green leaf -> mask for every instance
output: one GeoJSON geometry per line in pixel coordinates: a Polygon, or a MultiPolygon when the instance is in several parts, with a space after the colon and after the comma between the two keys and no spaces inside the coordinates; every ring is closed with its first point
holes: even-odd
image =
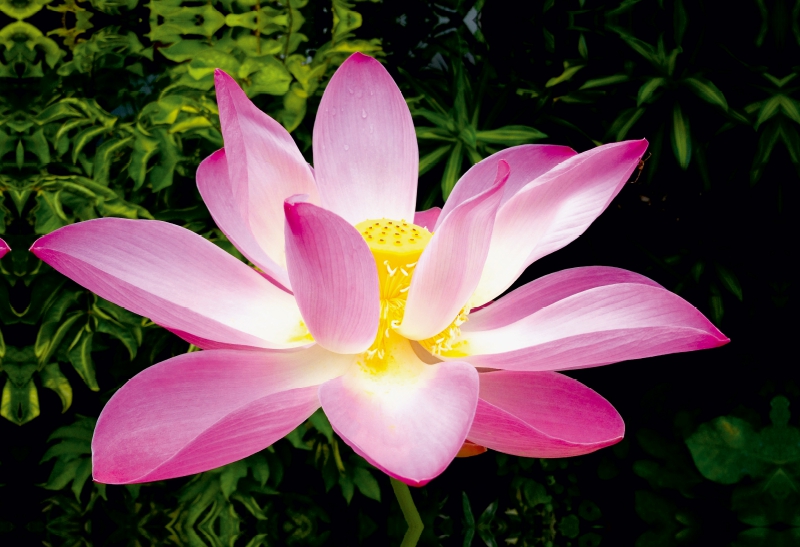
{"type": "Polygon", "coordinates": [[[441,184],[443,198],[446,200],[456,183],[461,174],[461,168],[463,160],[462,153],[463,144],[459,140],[452,148],[446,164],[441,184]]]}
{"type": "Polygon", "coordinates": [[[381,496],[380,487],[378,482],[368,469],[361,467],[356,467],[353,471],[353,482],[360,492],[366,497],[379,502],[381,501],[381,496]]]}
{"type": "Polygon", "coordinates": [[[38,373],[43,386],[54,391],[60,397],[62,404],[62,413],[66,411],[71,405],[73,394],[72,389],[67,379],[61,371],[57,363],[52,363],[47,365],[38,373]]]}
{"type": "Polygon", "coordinates": [[[742,301],[743,297],[741,286],[738,279],[734,273],[725,267],[719,264],[716,264],[716,268],[718,276],[723,286],[733,294],[738,300],[742,301]]]}
{"type": "Polygon", "coordinates": [[[444,145],[440,147],[420,158],[419,163],[419,174],[420,176],[427,172],[431,169],[451,150],[451,146],[444,145]]]}
{"type": "Polygon", "coordinates": [[[352,500],[355,491],[355,487],[352,476],[349,474],[340,474],[338,478],[338,483],[341,489],[343,497],[344,497],[348,505],[349,505],[352,500]]]}
{"type": "Polygon", "coordinates": [[[778,109],[782,106],[782,96],[778,95],[771,98],[763,103],[757,117],[755,125],[755,129],[758,129],[760,125],[778,113],[778,109]]]}
{"type": "MultiPolygon", "coordinates": [[[[74,459],[70,460],[58,460],[55,465],[46,483],[42,485],[45,489],[52,490],[59,490],[65,488],[71,481],[75,480],[78,470],[82,465],[84,459],[74,459]]],[[[90,458],[85,459],[91,463],[90,458]]]]}
{"type": "Polygon", "coordinates": [[[68,104],[61,102],[57,102],[52,104],[37,114],[34,120],[37,124],[44,125],[68,117],[78,117],[82,115],[79,112],[73,108],[68,104]]]}
{"type": "Polygon", "coordinates": [[[644,113],[645,109],[643,108],[630,108],[619,115],[610,128],[609,133],[614,136],[614,141],[620,141],[624,140],[627,134],[633,126],[644,113]]]}
{"type": "Polygon", "coordinates": [[[649,101],[657,89],[666,83],[666,79],[662,77],[656,77],[650,79],[641,86],[638,92],[637,101],[637,107],[649,101]]]}
{"type": "Polygon", "coordinates": [[[628,75],[624,74],[618,74],[605,77],[588,80],[578,89],[583,90],[611,85],[628,81],[630,79],[628,75]]]}
{"type": "Polygon", "coordinates": [[[99,387],[96,380],[94,365],[91,357],[92,341],[93,333],[84,331],[81,332],[79,341],[68,351],[68,357],[70,362],[88,387],[93,391],[99,391],[99,387]]]}
{"type": "Polygon", "coordinates": [[[465,532],[463,545],[466,547],[471,547],[475,532],[475,519],[472,511],[470,502],[466,492],[462,492],[462,508],[464,516],[464,524],[465,532]]]}
{"type": "Polygon", "coordinates": [[[671,139],[674,154],[682,169],[687,169],[691,159],[692,145],[688,118],[685,117],[678,103],[676,103],[673,108],[671,139]]]}
{"type": "Polygon", "coordinates": [[[676,0],[674,6],[673,22],[675,43],[680,47],[688,25],[688,17],[682,0],[676,0]]]}
{"type": "Polygon", "coordinates": [[[332,427],[323,410],[320,408],[309,417],[309,420],[316,430],[327,438],[329,443],[333,443],[334,433],[332,427]]]}
{"type": "Polygon", "coordinates": [[[78,133],[73,140],[72,163],[74,164],[77,162],[78,156],[85,146],[91,142],[96,137],[108,130],[106,127],[89,127],[78,133]]]}
{"type": "Polygon", "coordinates": [[[132,361],[135,357],[141,342],[141,331],[138,336],[128,328],[113,320],[99,319],[95,331],[105,333],[110,335],[122,342],[128,351],[132,361]]]}
{"type": "Polygon", "coordinates": [[[17,425],[21,425],[30,421],[37,417],[40,412],[38,394],[36,387],[32,380],[21,386],[16,385],[9,377],[5,384],[2,393],[2,399],[0,402],[0,415],[17,425]]]}
{"type": "Polygon", "coordinates": [[[456,139],[451,133],[446,130],[436,127],[419,126],[415,128],[416,137],[419,139],[428,140],[452,141],[456,139]]]}
{"type": "Polygon", "coordinates": [[[76,500],[80,501],[80,495],[87,480],[91,476],[92,468],[92,462],[90,458],[83,458],[75,470],[72,487],[71,489],[75,496],[76,500]]]}
{"type": "Polygon", "coordinates": [[[692,77],[684,79],[683,81],[698,97],[711,104],[717,105],[727,112],[728,109],[728,104],[722,92],[710,81],[706,79],[692,77]]]}
{"type": "Polygon", "coordinates": [[[546,82],[545,87],[548,88],[552,87],[566,81],[569,81],[576,73],[582,69],[586,65],[580,65],[570,66],[565,62],[564,70],[561,75],[551,78],[546,82]]]}
{"type": "Polygon", "coordinates": [[[223,495],[227,500],[236,489],[239,481],[239,480],[247,475],[248,467],[244,459],[239,461],[229,464],[224,467],[220,476],[220,488],[223,495]]]}
{"type": "Polygon", "coordinates": [[[120,139],[116,138],[109,139],[99,146],[94,156],[93,178],[97,182],[104,185],[108,184],[109,171],[115,154],[121,149],[127,146],[133,140],[133,136],[120,139]]]}
{"type": "Polygon", "coordinates": [[[535,140],[546,138],[546,134],[532,127],[520,125],[510,125],[494,130],[478,131],[476,134],[477,140],[485,143],[498,144],[508,146],[513,146],[528,143],[535,140]]]}
{"type": "Polygon", "coordinates": [[[765,464],[752,453],[759,446],[759,440],[749,423],[735,417],[730,416],[717,418],[708,423],[701,424],[695,433],[685,440],[695,464],[702,475],[708,479],[723,484],[733,484],[739,481],[747,474],[756,477],[763,474],[765,464]]]}

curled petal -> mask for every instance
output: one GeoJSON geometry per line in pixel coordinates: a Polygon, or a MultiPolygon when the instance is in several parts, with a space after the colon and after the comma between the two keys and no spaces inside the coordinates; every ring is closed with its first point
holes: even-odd
{"type": "Polygon", "coordinates": [[[642,275],[627,270],[611,267],[594,266],[567,269],[541,277],[522,286],[487,306],[470,314],[469,323],[464,329],[471,331],[491,330],[508,325],[524,318],[562,299],[596,287],[625,283],[633,283],[661,287],[658,283],[642,275]]]}
{"type": "Polygon", "coordinates": [[[332,76],[324,93],[318,110],[313,133],[313,150],[317,184],[325,207],[335,212],[354,225],[364,220],[385,218],[410,221],[414,218],[418,168],[418,148],[411,115],[399,89],[385,68],[377,60],[359,53],[353,53],[332,76]]]}
{"type": "Polygon", "coordinates": [[[508,164],[501,160],[498,164],[495,182],[489,189],[460,204],[438,228],[423,252],[415,269],[408,294],[403,320],[397,331],[407,338],[417,340],[428,338],[441,332],[452,322],[473,293],[486,258],[495,216],[509,172],[508,164]]]}
{"type": "Polygon", "coordinates": [[[6,244],[6,242],[1,239],[0,240],[0,258],[10,251],[10,247],[6,244]]]}
{"type": "Polygon", "coordinates": [[[369,374],[357,368],[320,386],[319,394],[322,407],[338,435],[360,455],[386,473],[410,485],[422,486],[443,472],[461,448],[472,421],[478,394],[478,375],[474,368],[465,363],[444,363],[434,366],[425,365],[418,361],[409,347],[407,351],[395,356],[404,360],[405,374],[390,377],[369,374]]]}
{"type": "Polygon", "coordinates": [[[255,271],[200,236],[179,226],[159,221],[104,218],[69,225],[40,238],[30,248],[34,254],[63,274],[102,297],[169,329],[184,332],[220,345],[277,348],[295,347],[310,343],[299,310],[293,296],[272,284],[255,271]]]}
{"type": "Polygon", "coordinates": [[[581,235],[604,210],[624,185],[645,151],[648,142],[641,140],[604,145],[569,158],[523,187],[504,203],[497,212],[489,252],[480,281],[473,297],[474,306],[480,305],[491,300],[504,292],[530,264],[542,257],[565,246],[581,235]]]}
{"type": "Polygon", "coordinates": [[[293,197],[285,202],[286,228],[285,232],[288,272],[297,301],[308,328],[315,341],[330,350],[342,353],[360,353],[368,348],[376,337],[380,313],[379,282],[374,258],[367,244],[357,230],[336,214],[293,197]]]}
{"type": "MultiPolygon", "coordinates": [[[[283,208],[283,201],[294,194],[307,194],[311,203],[319,203],[316,186],[311,170],[290,135],[283,126],[258,109],[231,77],[218,68],[215,72],[215,83],[229,176],[227,180],[221,178],[206,183],[205,201],[223,231],[236,229],[239,235],[242,222],[263,251],[281,268],[285,267],[283,208]],[[225,188],[213,189],[211,185],[226,185],[225,188]],[[238,213],[239,219],[231,218],[238,213]]],[[[281,283],[280,274],[265,270],[281,283]]]]}
{"type": "MultiPolygon", "coordinates": [[[[729,340],[694,307],[678,296],[658,286],[636,283],[622,283],[592,288],[559,300],[512,323],[487,330],[474,330],[469,321],[462,326],[460,339],[452,345],[454,350],[445,356],[456,360],[469,355],[469,362],[478,367],[528,371],[561,370],[604,365],[620,361],[716,347],[726,344],[729,340]]],[[[490,314],[493,304],[480,312],[490,314]]]]}
{"type": "Polygon", "coordinates": [[[439,218],[439,224],[459,205],[465,201],[485,191],[492,186],[495,177],[498,160],[506,161],[510,169],[510,174],[505,186],[501,205],[506,202],[523,187],[533,180],[547,172],[563,161],[575,155],[575,151],[568,147],[555,145],[538,145],[526,144],[505,149],[490,156],[472,166],[459,180],[447,200],[439,218]]]}
{"type": "Polygon", "coordinates": [[[624,434],[624,422],[612,405],[597,393],[573,379],[554,372],[522,372],[499,371],[480,374],[480,397],[472,427],[467,438],[474,443],[502,452],[518,456],[546,458],[575,456],[592,452],[620,441],[624,434]]]}
{"type": "Polygon", "coordinates": [[[440,207],[434,207],[424,211],[415,212],[413,224],[423,227],[432,232],[442,211],[440,207]]]}
{"type": "MultiPolygon", "coordinates": [[[[240,252],[263,271],[275,282],[286,288],[290,288],[288,274],[284,266],[277,263],[258,242],[251,228],[246,215],[246,207],[241,207],[236,203],[233,186],[230,181],[228,166],[225,150],[221,149],[213,153],[200,164],[196,177],[199,191],[216,224],[240,252]]],[[[281,255],[283,250],[281,245],[281,255]]]]}
{"type": "Polygon", "coordinates": [[[155,365],[138,374],[113,395],[99,417],[92,441],[93,478],[100,483],[125,484],[160,480],[206,471],[248,456],[270,445],[294,429],[319,407],[316,386],[342,373],[351,364],[352,358],[331,353],[318,346],[307,349],[280,351],[211,350],[184,354],[155,365]]]}

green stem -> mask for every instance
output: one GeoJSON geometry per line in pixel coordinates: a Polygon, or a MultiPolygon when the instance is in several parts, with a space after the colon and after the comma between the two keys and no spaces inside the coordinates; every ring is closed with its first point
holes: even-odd
{"type": "Polygon", "coordinates": [[[390,478],[391,484],[405,519],[408,525],[408,529],[401,544],[401,547],[416,547],[423,530],[424,526],[418,511],[415,505],[408,486],[404,483],[394,478],[390,478]]]}

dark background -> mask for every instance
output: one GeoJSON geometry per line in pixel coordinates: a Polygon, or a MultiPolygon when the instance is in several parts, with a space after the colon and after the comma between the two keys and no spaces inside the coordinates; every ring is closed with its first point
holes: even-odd
{"type": "MultiPolygon", "coordinates": [[[[735,4],[709,1],[559,1],[519,3],[403,1],[295,4],[306,20],[299,29],[309,38],[297,51],[330,64],[293,133],[308,156],[313,116],[326,80],[346,53],[321,55],[336,32],[330,10],[361,14],[362,23],[337,41],[379,56],[404,91],[418,127],[432,128],[451,140],[420,138],[421,157],[450,146],[420,177],[419,209],[441,204],[456,177],[477,158],[521,142],[560,143],[581,151],[614,140],[646,138],[650,143],[646,162],[601,217],[576,242],[532,265],[515,286],[562,268],[590,265],[617,266],[645,274],[699,307],[732,341],[723,348],[569,372],[612,402],[628,424],[625,442],[595,454],[553,462],[487,454],[454,462],[442,476],[414,494],[427,525],[424,543],[501,545],[516,537],[518,545],[794,545],[800,543],[797,522],[800,448],[796,434],[758,435],[770,422],[770,403],[777,395],[799,400],[790,295],[794,284],[789,219],[796,217],[800,112],[800,3],[762,0],[735,4]],[[745,470],[737,480],[720,480],[701,465],[710,452],[690,451],[685,441],[721,415],[740,419],[733,439],[693,437],[721,458],[714,465],[745,470]],[[437,126],[419,112],[439,104],[451,124],[437,126]],[[482,139],[479,131],[509,128],[502,138],[482,139]],[[652,95],[642,91],[660,77],[652,95]]],[[[368,544],[398,543],[405,527],[386,478],[375,471],[363,480],[364,463],[316,423],[304,425],[294,438],[247,460],[246,466],[129,489],[75,484],[87,452],[72,429],[49,441],[56,428],[82,423],[86,432],[113,390],[143,367],[186,350],[186,344],[157,328],[119,315],[117,322],[142,337],[133,360],[121,341],[91,322],[97,302],[24,254],[37,235],[90,216],[151,216],[184,225],[225,246],[193,186],[197,162],[219,145],[211,128],[164,134],[142,184],[132,179],[133,152],[124,147],[109,157],[107,187],[117,194],[83,203],[58,184],[100,177],[70,158],[80,134],[69,129],[67,149],[60,151],[56,133],[66,120],[48,121],[41,112],[64,97],[91,99],[117,123],[90,139],[78,156],[92,163],[105,142],[126,136],[120,126],[153,123],[149,105],[172,92],[195,102],[214,95],[209,89],[180,87],[182,65],[159,52],[170,44],[144,36],[167,19],[157,9],[134,0],[127,5],[87,2],[93,26],[79,36],[98,49],[88,54],[59,34],[49,35],[65,55],[50,67],[40,44],[29,58],[5,44],[0,155],[6,240],[15,250],[2,261],[7,297],[2,314],[7,382],[29,362],[38,371],[16,383],[37,386],[41,413],[20,426],[21,412],[0,422],[0,541],[16,544],[82,545],[171,543],[197,545],[368,544]],[[84,310],[95,335],[89,342],[97,389],[78,372],[81,363],[63,342],[47,363],[57,363],[75,395],[69,408],[43,383],[42,362],[25,351],[43,337],[43,326],[52,316],[55,298],[69,289],[78,293],[68,310],[84,310]],[[134,33],[153,56],[99,38],[134,33]],[[177,150],[169,185],[160,187],[156,175],[168,168],[167,147],[177,150]],[[47,448],[66,442],[61,452],[40,463],[47,448]],[[265,462],[272,473],[263,485],[256,469],[265,462]],[[63,219],[44,197],[62,199],[63,219]],[[64,69],[65,63],[81,58],[83,68],[64,69]],[[41,126],[45,145],[34,136],[41,126]]],[[[80,24],[75,11],[55,12],[48,8],[21,20],[45,32],[80,24]]],[[[255,103],[290,126],[281,92],[255,94],[255,103]]],[[[214,4],[223,13],[246,13],[250,7],[214,4]]],[[[206,39],[210,44],[229,31],[224,28],[206,39]]]]}

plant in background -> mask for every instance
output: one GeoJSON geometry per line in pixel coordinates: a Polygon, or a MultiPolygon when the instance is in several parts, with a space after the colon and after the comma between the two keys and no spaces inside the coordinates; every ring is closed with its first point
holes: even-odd
{"type": "Polygon", "coordinates": [[[408,538],[418,536],[420,523],[406,484],[421,486],[442,472],[462,448],[485,447],[522,456],[557,457],[587,453],[621,440],[625,426],[610,403],[578,382],[552,371],[718,346],[729,341],[691,305],[646,278],[623,270],[595,267],[566,270],[541,278],[494,302],[529,264],[575,240],[614,198],[638,164],[647,143],[634,141],[602,146],[581,154],[559,146],[520,146],[500,152],[477,164],[457,183],[444,208],[415,213],[418,161],[416,138],[407,106],[391,77],[374,59],[355,53],[335,74],[322,97],[314,132],[315,171],[311,171],[286,130],[255,107],[227,73],[215,72],[224,148],[207,157],[198,170],[198,187],[218,226],[260,273],[188,230],[155,220],[98,219],[65,227],[37,240],[30,249],[46,263],[102,296],[169,329],[205,351],[184,354],[143,371],[115,393],[100,416],[92,442],[94,480],[129,485],[197,473],[247,457],[291,432],[322,405],[334,431],[366,460],[389,475],[410,526],[408,538]],[[476,367],[500,371],[478,373],[476,367]]]}

